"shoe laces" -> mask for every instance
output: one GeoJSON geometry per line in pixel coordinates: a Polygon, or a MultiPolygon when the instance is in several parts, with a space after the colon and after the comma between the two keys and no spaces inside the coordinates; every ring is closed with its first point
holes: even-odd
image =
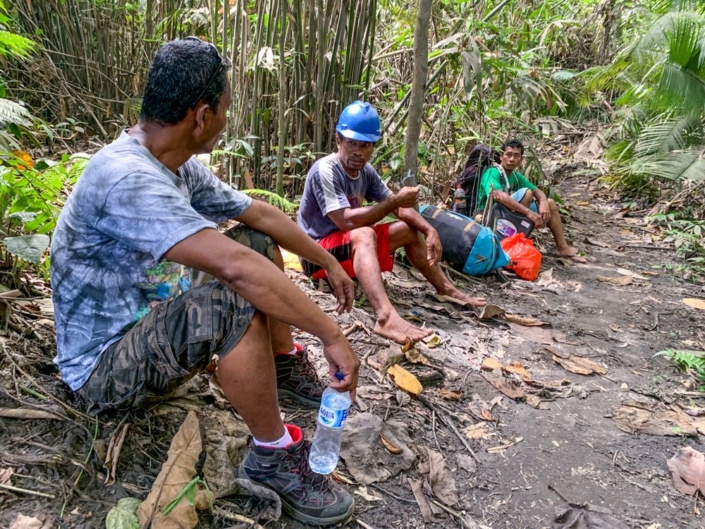
{"type": "Polygon", "coordinates": [[[309,359],[307,353],[303,353],[298,359],[299,360],[297,363],[299,373],[303,376],[310,379],[319,382],[317,373],[313,364],[309,359]]]}
{"type": "Polygon", "coordinates": [[[310,442],[304,441],[302,448],[297,452],[289,455],[292,462],[291,468],[291,472],[301,475],[302,480],[302,484],[307,492],[317,490],[323,492],[327,492],[329,488],[329,479],[325,476],[319,475],[312,471],[309,462],[309,458],[311,446],[310,442]]]}

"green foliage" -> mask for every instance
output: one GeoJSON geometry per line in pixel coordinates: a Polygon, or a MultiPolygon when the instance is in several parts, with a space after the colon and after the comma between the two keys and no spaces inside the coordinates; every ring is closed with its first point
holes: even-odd
{"type": "Polygon", "coordinates": [[[694,282],[705,282],[705,220],[696,220],[679,218],[673,213],[655,215],[651,218],[658,222],[666,228],[666,242],[673,242],[677,252],[684,260],[681,270],[686,278],[694,282]]]}
{"type": "Polygon", "coordinates": [[[276,193],[260,189],[248,189],[246,190],[240,190],[245,194],[263,199],[270,204],[276,207],[285,213],[291,214],[297,211],[297,205],[278,195],[276,193]]]}
{"type": "MultiPolygon", "coordinates": [[[[670,359],[678,368],[684,371],[694,371],[701,382],[705,383],[705,352],[686,350],[674,350],[669,349],[658,352],[655,356],[663,356],[670,359]]],[[[700,390],[705,389],[701,385],[700,390]]]]}
{"type": "MultiPolygon", "coordinates": [[[[165,516],[172,512],[174,508],[178,505],[182,498],[185,496],[190,505],[194,505],[196,492],[198,491],[198,487],[202,485],[207,492],[211,492],[205,480],[204,480],[199,476],[197,476],[189,482],[163,510],[162,515],[165,516]]],[[[212,497],[209,493],[208,497],[212,502],[212,497]]]]}

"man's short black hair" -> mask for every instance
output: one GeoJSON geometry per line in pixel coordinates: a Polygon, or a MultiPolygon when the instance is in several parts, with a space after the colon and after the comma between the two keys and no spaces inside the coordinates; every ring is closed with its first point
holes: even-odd
{"type": "Polygon", "coordinates": [[[523,156],[524,151],[524,147],[522,143],[517,139],[509,139],[503,144],[502,149],[502,154],[509,147],[519,149],[522,156],[523,156]]]}
{"type": "Polygon", "coordinates": [[[221,67],[222,59],[214,45],[195,39],[185,39],[167,42],[157,51],[150,67],[141,107],[140,120],[165,125],[174,125],[184,119],[189,110],[195,107],[200,101],[194,101],[204,89],[216,70],[220,70],[200,100],[208,104],[215,113],[227,86],[227,67],[221,67]]]}

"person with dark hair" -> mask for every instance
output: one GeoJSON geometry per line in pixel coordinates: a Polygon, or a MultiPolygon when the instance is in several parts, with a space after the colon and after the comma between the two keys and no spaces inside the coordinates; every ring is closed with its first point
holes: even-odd
{"type": "Polygon", "coordinates": [[[557,205],[553,199],[547,198],[545,194],[527,179],[518,169],[523,159],[524,147],[518,139],[510,139],[502,146],[500,159],[500,163],[488,168],[483,172],[478,193],[478,210],[483,210],[492,191],[493,200],[516,212],[524,215],[532,221],[537,229],[547,225],[552,233],[556,244],[556,255],[570,258],[578,262],[586,262],[584,258],[579,256],[577,250],[569,245],[565,237],[563,225],[557,205]]]}
{"type": "Polygon", "coordinates": [[[217,359],[217,376],[228,400],[246,422],[253,436],[252,446],[238,473],[280,494],[286,512],[305,522],[321,525],[341,522],[351,515],[355,504],[350,494],[326,476],[313,474],[308,463],[309,445],[298,426],[282,423],[277,397],[290,396],[311,407],[319,406],[323,386],[305,352],[292,341],[290,324],[321,339],[329,367],[329,383],[335,390],[355,392],[360,362],[339,327],[285,275],[278,244],[325,269],[337,298],[339,312],[352,309],[354,285],[337,261],[314,242],[283,213],[264,202],[254,201],[220,181],[193,156],[211,152],[224,129],[232,94],[227,72],[230,65],[214,46],[194,37],[165,43],[157,52],[150,69],[139,122],[93,156],[61,212],[51,247],[51,276],[57,336],[57,363],[63,381],[88,403],[90,413],[134,408],[163,398],[217,359]],[[224,234],[217,231],[218,223],[233,219],[241,222],[224,234]],[[193,280],[192,270],[216,279],[199,283],[193,280]]]}
{"type": "MultiPolygon", "coordinates": [[[[410,261],[438,292],[467,302],[475,306],[485,306],[485,298],[473,298],[455,288],[440,268],[442,246],[437,232],[414,208],[418,195],[418,187],[403,187],[397,194],[392,193],[369,162],[380,135],[381,122],[376,111],[369,103],[356,101],[346,107],[340,115],[336,129],[337,152],[318,160],[309,171],[299,211],[298,221],[301,228],[340,261],[349,276],[359,280],[377,318],[375,333],[403,344],[410,340],[415,342],[431,334],[431,330],[417,327],[403,319],[392,305],[385,291],[381,271],[392,271],[395,251],[403,246],[410,261]],[[399,221],[388,223],[379,223],[390,214],[395,214],[399,221]],[[366,206],[364,201],[375,202],[366,206]]],[[[305,273],[315,279],[326,278],[327,271],[303,258],[302,262],[305,273]]]]}

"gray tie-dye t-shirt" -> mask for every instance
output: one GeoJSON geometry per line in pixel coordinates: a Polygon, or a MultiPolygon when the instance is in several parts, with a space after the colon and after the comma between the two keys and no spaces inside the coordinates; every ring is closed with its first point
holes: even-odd
{"type": "Polygon", "coordinates": [[[118,140],[99,151],[90,161],[61,212],[51,246],[51,273],[58,353],[55,361],[65,382],[75,391],[86,382],[105,348],[119,339],[128,329],[154,306],[190,288],[190,269],[163,259],[163,255],[177,243],[206,228],[217,228],[217,223],[240,216],[251,205],[251,199],[218,180],[210,171],[194,158],[189,160],[174,174],[164,166],[137,140],[123,133],[118,140]]]}
{"type": "Polygon", "coordinates": [[[340,162],[336,152],[316,161],[308,173],[298,215],[298,224],[310,237],[319,240],[340,229],[327,215],[334,211],[347,208],[355,208],[363,206],[365,200],[379,203],[393,195],[371,164],[367,163],[363,169],[358,172],[358,176],[354,178],[347,173],[340,162]]]}

